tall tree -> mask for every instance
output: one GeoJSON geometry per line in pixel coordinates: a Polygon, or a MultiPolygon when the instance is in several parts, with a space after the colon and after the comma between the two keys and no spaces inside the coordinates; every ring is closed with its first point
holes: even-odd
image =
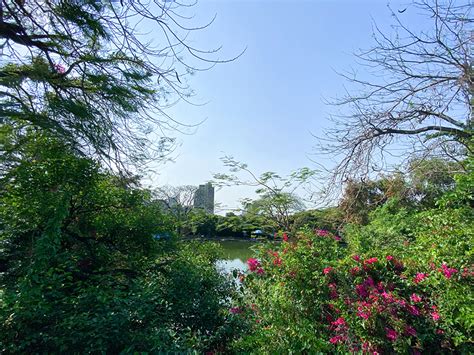
{"type": "Polygon", "coordinates": [[[180,186],[164,186],[155,190],[154,195],[164,206],[167,212],[169,212],[174,218],[178,233],[181,234],[181,230],[184,222],[188,219],[193,207],[194,198],[197,188],[196,186],[190,185],[184,185],[180,186]]]}
{"type": "Polygon", "coordinates": [[[220,173],[214,175],[215,185],[220,186],[237,186],[242,185],[255,187],[259,198],[255,200],[243,200],[244,213],[263,216],[271,220],[277,228],[288,231],[290,230],[290,215],[305,208],[304,201],[296,194],[301,190],[309,190],[312,186],[312,184],[316,171],[308,168],[302,168],[292,172],[287,176],[281,176],[274,172],[266,172],[258,176],[245,163],[235,160],[233,157],[227,156],[221,159],[225,166],[229,168],[229,173],[220,173]]]}
{"type": "Polygon", "coordinates": [[[400,163],[400,159],[408,161],[414,157],[439,155],[457,160],[462,159],[469,151],[473,134],[474,96],[474,77],[472,51],[472,25],[471,4],[467,1],[452,1],[423,0],[415,2],[404,11],[393,11],[395,33],[386,34],[375,25],[374,38],[375,44],[371,49],[358,52],[357,58],[370,77],[343,74],[350,84],[360,89],[351,91],[345,97],[335,103],[342,111],[332,118],[335,124],[326,134],[321,146],[323,152],[338,156],[342,159],[336,169],[336,175],[343,179],[356,176],[366,176],[375,171],[385,170],[395,163],[400,163]],[[421,12],[431,23],[428,31],[415,31],[405,24],[404,17],[416,11],[421,12]]]}
{"type": "Polygon", "coordinates": [[[173,141],[168,135],[169,131],[179,127],[179,123],[166,114],[165,110],[172,100],[189,97],[191,93],[185,82],[185,76],[195,70],[197,65],[211,66],[220,61],[212,59],[215,51],[201,51],[186,42],[187,33],[204,28],[186,26],[187,14],[179,9],[190,7],[177,2],[89,0],[79,1],[53,1],[35,0],[29,1],[3,0],[0,4],[0,36],[2,49],[0,71],[0,108],[2,141],[14,141],[9,144],[1,144],[0,148],[3,154],[14,155],[17,145],[22,144],[25,134],[32,129],[42,129],[66,141],[80,153],[98,158],[115,167],[125,167],[129,164],[136,164],[150,157],[164,157],[173,141]]]}

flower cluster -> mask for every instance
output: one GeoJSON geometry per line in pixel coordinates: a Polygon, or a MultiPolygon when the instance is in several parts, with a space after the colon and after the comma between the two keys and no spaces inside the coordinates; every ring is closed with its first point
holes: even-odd
{"type": "Polygon", "coordinates": [[[251,272],[255,272],[260,275],[264,274],[264,270],[261,266],[260,262],[257,259],[253,258],[249,258],[247,261],[247,263],[248,267],[251,272]]]}
{"type": "Polygon", "coordinates": [[[443,273],[446,278],[449,279],[453,276],[452,275],[458,272],[458,270],[453,268],[448,267],[444,262],[439,270],[439,271],[443,273]]]}
{"type": "Polygon", "coordinates": [[[335,240],[337,241],[341,241],[343,239],[339,236],[334,234],[331,234],[329,231],[321,229],[317,229],[314,231],[317,236],[322,237],[330,237],[335,240]]]}
{"type": "MultiPolygon", "coordinates": [[[[370,338],[366,338],[366,334],[375,334],[388,343],[396,343],[403,340],[406,344],[414,343],[419,340],[408,340],[418,336],[418,328],[424,331],[429,322],[435,334],[440,335],[437,324],[441,318],[437,308],[430,299],[422,293],[416,292],[417,284],[429,276],[424,273],[416,273],[414,286],[409,286],[404,282],[400,272],[404,267],[402,262],[389,254],[386,258],[386,264],[374,257],[363,260],[360,256],[354,255],[351,259],[359,264],[348,267],[349,275],[344,277],[352,280],[353,286],[349,290],[346,282],[337,283],[337,273],[341,271],[336,268],[328,267],[323,269],[323,275],[331,275],[327,281],[330,302],[328,310],[331,316],[326,316],[327,326],[330,331],[328,341],[332,344],[343,347],[352,352],[376,352],[380,351],[370,338]],[[341,317],[341,314],[354,315],[354,324],[364,323],[365,334],[357,334],[349,327],[348,318],[341,317]],[[371,266],[378,264],[376,268],[371,266]]],[[[441,271],[453,274],[457,270],[441,266],[441,271]]]]}
{"type": "Polygon", "coordinates": [[[428,274],[424,273],[417,273],[414,278],[414,283],[419,283],[428,277],[428,274]]]}

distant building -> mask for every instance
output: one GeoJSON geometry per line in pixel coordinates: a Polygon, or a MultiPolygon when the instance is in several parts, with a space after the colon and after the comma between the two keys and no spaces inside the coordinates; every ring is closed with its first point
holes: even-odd
{"type": "Polygon", "coordinates": [[[214,188],[210,182],[206,184],[200,185],[196,191],[194,197],[194,207],[203,209],[210,214],[214,214],[214,188]]]}

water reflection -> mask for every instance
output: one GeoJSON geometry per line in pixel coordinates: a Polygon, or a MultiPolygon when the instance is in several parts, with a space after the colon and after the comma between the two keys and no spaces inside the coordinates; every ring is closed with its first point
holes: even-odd
{"type": "Polygon", "coordinates": [[[220,241],[219,243],[223,249],[223,258],[217,262],[217,267],[224,272],[229,273],[236,269],[243,272],[247,271],[248,268],[246,262],[248,258],[252,257],[253,253],[251,247],[256,244],[248,241],[220,241]]]}
{"type": "Polygon", "coordinates": [[[233,259],[231,260],[221,260],[217,261],[216,265],[220,271],[227,273],[229,273],[236,269],[243,272],[247,271],[248,268],[247,263],[240,259],[233,259]]]}

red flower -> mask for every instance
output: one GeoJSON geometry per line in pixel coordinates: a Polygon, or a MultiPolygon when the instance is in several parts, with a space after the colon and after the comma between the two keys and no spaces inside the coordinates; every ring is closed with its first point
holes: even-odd
{"type": "Polygon", "coordinates": [[[331,272],[333,268],[331,267],[327,267],[323,269],[323,273],[326,275],[330,273],[331,272]]]}
{"type": "Polygon", "coordinates": [[[263,268],[259,267],[256,272],[256,273],[260,275],[264,274],[264,272],[263,268]]]}
{"type": "Polygon", "coordinates": [[[357,261],[358,263],[360,260],[360,256],[359,255],[356,255],[352,256],[353,260],[357,261]]]}
{"type": "Polygon", "coordinates": [[[287,242],[289,238],[288,237],[287,233],[283,233],[283,239],[286,243],[287,242]]]}
{"type": "Polygon", "coordinates": [[[333,235],[333,239],[337,241],[341,241],[343,239],[339,236],[335,235],[334,237],[333,235]]]}
{"type": "Polygon", "coordinates": [[[387,261],[390,261],[394,259],[393,256],[389,255],[387,255],[386,258],[387,261]]]}
{"type": "Polygon", "coordinates": [[[429,276],[425,273],[417,273],[414,279],[414,282],[417,283],[418,283],[422,281],[429,276]]]}
{"type": "Polygon", "coordinates": [[[282,262],[281,258],[278,257],[273,260],[273,264],[279,266],[283,263],[282,262]]]}

